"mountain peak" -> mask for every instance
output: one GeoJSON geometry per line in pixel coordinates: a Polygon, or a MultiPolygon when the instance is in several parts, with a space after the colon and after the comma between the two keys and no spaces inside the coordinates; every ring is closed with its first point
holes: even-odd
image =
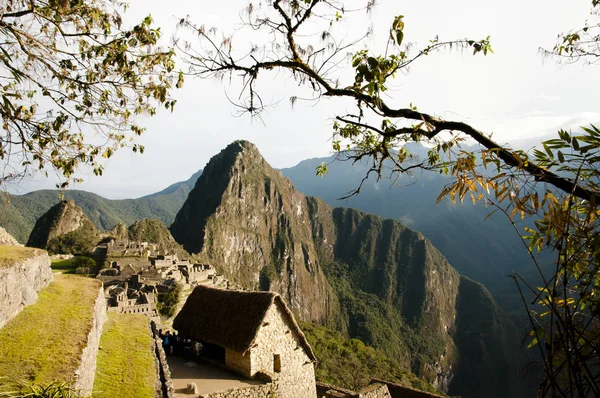
{"type": "Polygon", "coordinates": [[[27,246],[40,248],[48,250],[52,252],[62,252],[65,250],[74,250],[78,252],[83,252],[90,251],[95,244],[98,236],[97,230],[93,224],[83,212],[83,211],[73,200],[69,199],[60,202],[51,208],[43,215],[38,219],[27,243],[27,246]]]}

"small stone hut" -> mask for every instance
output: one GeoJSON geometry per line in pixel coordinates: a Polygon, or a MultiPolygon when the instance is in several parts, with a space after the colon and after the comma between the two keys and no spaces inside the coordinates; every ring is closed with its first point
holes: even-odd
{"type": "Polygon", "coordinates": [[[254,378],[258,372],[266,372],[274,375],[278,386],[278,395],[282,397],[306,398],[316,398],[316,387],[314,371],[316,358],[303,333],[296,322],[292,313],[280,295],[272,292],[253,292],[217,289],[201,285],[196,287],[175,319],[173,326],[180,334],[199,341],[205,345],[207,350],[221,350],[225,367],[248,378],[254,378]]]}

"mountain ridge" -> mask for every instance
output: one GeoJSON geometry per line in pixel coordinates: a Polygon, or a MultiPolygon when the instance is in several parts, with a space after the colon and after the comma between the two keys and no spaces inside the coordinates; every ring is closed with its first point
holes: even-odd
{"type": "Polygon", "coordinates": [[[526,396],[526,388],[514,370],[525,358],[520,354],[518,332],[482,285],[465,282],[427,238],[396,221],[345,208],[333,208],[320,199],[305,196],[296,189],[290,180],[269,166],[252,143],[237,140],[211,159],[171,226],[172,235],[184,248],[217,267],[235,282],[250,288],[276,291],[286,298],[294,312],[303,320],[326,324],[385,351],[442,390],[474,398],[482,390],[489,396],[526,396]],[[468,318],[468,303],[476,296],[485,310],[477,313],[483,320],[474,327],[475,334],[464,336],[472,329],[456,323],[457,319],[468,318]],[[479,354],[477,347],[482,344],[502,348],[492,350],[496,357],[492,359],[479,354]],[[491,374],[477,370],[502,367],[491,374]],[[494,384],[494,391],[485,391],[490,381],[494,384]],[[462,385],[467,380],[475,386],[469,389],[462,385]],[[479,328],[490,325],[495,326],[491,331],[479,328]],[[501,340],[495,337],[495,331],[501,332],[501,340]],[[471,288],[460,291],[460,284],[471,288]],[[496,372],[506,377],[499,381],[496,372]],[[458,299],[463,303],[459,314],[458,299]]]}

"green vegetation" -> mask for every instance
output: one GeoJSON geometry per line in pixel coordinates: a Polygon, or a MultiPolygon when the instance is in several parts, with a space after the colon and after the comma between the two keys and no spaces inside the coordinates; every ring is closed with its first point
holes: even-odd
{"type": "Polygon", "coordinates": [[[102,160],[109,157],[120,148],[129,147],[135,152],[143,152],[143,146],[131,142],[145,130],[134,121],[136,115],[154,115],[158,106],[173,110],[175,102],[170,96],[171,88],[183,84],[183,75],[173,73],[175,52],[157,45],[161,31],[152,25],[152,18],[148,16],[125,30],[121,15],[128,7],[124,4],[110,4],[102,0],[91,0],[61,3],[34,0],[26,3],[18,2],[11,4],[9,13],[3,13],[1,34],[3,69],[0,91],[5,106],[0,109],[0,115],[3,122],[3,144],[0,148],[0,156],[11,167],[19,167],[18,171],[3,170],[0,181],[15,180],[29,174],[30,170],[53,171],[67,180],[62,187],[74,178],[73,173],[82,165],[90,166],[95,175],[102,175],[102,160]],[[94,130],[89,134],[82,131],[94,130]]]}
{"type": "Polygon", "coordinates": [[[340,333],[321,326],[316,326],[310,323],[301,323],[301,327],[314,351],[318,361],[316,369],[316,377],[318,381],[349,389],[356,390],[368,385],[372,378],[379,378],[421,390],[441,394],[433,386],[419,379],[398,361],[388,357],[381,351],[367,345],[357,339],[348,339],[340,333]]]}
{"type": "Polygon", "coordinates": [[[65,382],[54,382],[44,385],[28,382],[11,382],[3,383],[0,380],[0,397],[5,398],[83,398],[79,392],[72,388],[70,384],[65,382]]]}
{"type": "Polygon", "coordinates": [[[37,220],[40,217],[61,200],[63,194],[65,199],[72,199],[80,206],[85,214],[99,230],[109,230],[119,223],[130,225],[137,220],[148,218],[158,219],[166,225],[170,225],[186,199],[190,191],[201,173],[201,169],[186,181],[176,183],[157,193],[136,199],[114,200],[106,199],[96,194],[75,190],[68,190],[64,192],[57,190],[41,190],[22,195],[10,195],[8,200],[8,195],[4,194],[0,195],[0,207],[3,211],[3,216],[0,223],[13,237],[22,243],[26,243],[37,220]]]}
{"type": "Polygon", "coordinates": [[[153,342],[148,323],[148,318],[143,315],[128,315],[109,313],[100,342],[102,349],[98,352],[96,376],[94,386],[94,398],[118,398],[122,397],[141,398],[153,398],[155,394],[156,375],[153,352],[153,342]]]}
{"type": "Polygon", "coordinates": [[[85,219],[82,226],[76,230],[67,233],[50,240],[47,245],[47,250],[52,253],[71,254],[81,254],[91,252],[98,243],[99,239],[97,230],[89,220],[85,219]]]}
{"type": "Polygon", "coordinates": [[[92,258],[85,256],[76,256],[70,259],[61,260],[59,259],[55,259],[51,261],[51,268],[57,271],[61,271],[64,273],[75,273],[76,268],[81,267],[93,267],[97,264],[95,262],[92,258]]]}
{"type": "Polygon", "coordinates": [[[5,245],[0,245],[0,268],[12,265],[14,262],[32,257],[41,252],[41,250],[26,247],[5,245]]]}
{"type": "Polygon", "coordinates": [[[100,284],[97,280],[71,275],[62,275],[56,274],[54,282],[40,292],[37,302],[27,307],[0,330],[0,377],[9,380],[27,380],[42,385],[56,381],[69,383],[79,365],[79,360],[83,349],[86,345],[89,332],[92,326],[94,304],[99,292],[100,284]]]}
{"type": "Polygon", "coordinates": [[[143,220],[137,221],[128,228],[128,239],[136,241],[149,242],[157,244],[160,251],[172,254],[176,254],[179,258],[186,259],[191,256],[184,250],[182,246],[178,244],[172,236],[169,230],[160,220],[154,219],[145,219],[143,220]]]}
{"type": "Polygon", "coordinates": [[[168,292],[164,293],[159,293],[157,297],[157,307],[160,314],[166,318],[169,318],[174,315],[178,305],[180,298],[182,288],[179,284],[175,284],[168,292]]]}

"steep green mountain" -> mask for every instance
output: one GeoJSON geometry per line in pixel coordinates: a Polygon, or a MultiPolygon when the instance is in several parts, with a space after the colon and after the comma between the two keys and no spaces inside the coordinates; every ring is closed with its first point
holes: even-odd
{"type": "MultiPolygon", "coordinates": [[[[109,230],[119,223],[128,225],[145,218],[156,218],[166,225],[170,225],[202,171],[200,170],[187,180],[174,184],[159,192],[136,199],[110,200],[89,192],[74,190],[68,190],[64,192],[64,199],[70,199],[74,200],[96,227],[101,230],[109,230]]],[[[41,190],[22,195],[11,195],[4,193],[0,196],[0,225],[4,228],[20,242],[25,243],[37,219],[49,209],[61,201],[61,192],[57,190],[41,190]]]]}
{"type": "Polygon", "coordinates": [[[70,253],[77,254],[91,252],[100,239],[100,236],[97,230],[91,222],[84,214],[81,208],[75,204],[73,200],[66,200],[60,202],[51,208],[38,219],[31,233],[27,242],[27,246],[41,248],[47,250],[52,253],[70,253]]]}
{"type": "MultiPolygon", "coordinates": [[[[396,220],[423,233],[460,273],[485,285],[505,310],[516,313],[522,312],[522,305],[515,289],[513,281],[505,276],[515,271],[528,275],[534,271],[529,255],[508,220],[498,212],[486,220],[487,215],[495,209],[479,205],[473,205],[469,200],[462,204],[452,204],[448,199],[436,206],[436,199],[450,178],[431,172],[425,172],[390,180],[387,174],[378,182],[373,174],[363,183],[359,194],[343,200],[339,199],[358,187],[369,170],[368,163],[341,161],[332,162],[334,158],[316,158],[303,161],[296,166],[282,170],[283,175],[289,178],[303,194],[320,197],[333,206],[347,206],[384,217],[396,220]],[[321,178],[315,176],[315,168],[324,162],[329,165],[327,175],[321,178]]],[[[423,157],[427,149],[417,143],[408,147],[411,153],[423,157]]],[[[543,261],[551,263],[551,256],[547,255],[543,261]]]]}
{"type": "Polygon", "coordinates": [[[339,332],[307,322],[302,322],[300,326],[319,361],[316,370],[316,379],[321,382],[356,391],[368,385],[373,378],[377,378],[411,387],[423,391],[434,393],[440,393],[434,387],[420,379],[410,372],[399,362],[386,356],[383,352],[365,344],[357,339],[349,339],[339,332]]]}
{"type": "Polygon", "coordinates": [[[325,324],[377,348],[440,389],[467,397],[527,397],[525,383],[519,378],[519,369],[524,363],[518,332],[483,286],[461,277],[427,238],[396,221],[367,214],[357,210],[331,207],[319,199],[304,196],[285,178],[266,163],[254,145],[238,140],[212,158],[171,226],[172,235],[186,249],[219,268],[232,280],[249,288],[269,289],[282,294],[300,319],[325,324]]]}
{"type": "Polygon", "coordinates": [[[177,254],[179,258],[185,259],[189,258],[189,254],[174,240],[169,230],[160,220],[152,219],[145,219],[143,220],[137,221],[128,228],[127,233],[127,239],[135,241],[150,242],[158,245],[160,251],[171,254],[177,254]]]}

